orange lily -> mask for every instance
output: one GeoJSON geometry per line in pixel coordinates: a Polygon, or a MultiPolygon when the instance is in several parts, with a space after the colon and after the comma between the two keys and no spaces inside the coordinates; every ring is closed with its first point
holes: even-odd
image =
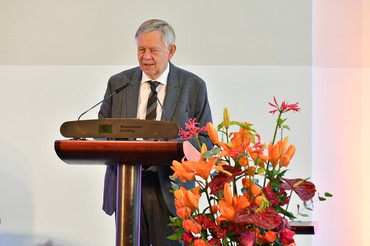
{"type": "Polygon", "coordinates": [[[211,205],[213,206],[209,209],[210,213],[215,214],[216,214],[218,210],[218,206],[216,205],[211,205]]]}
{"type": "Polygon", "coordinates": [[[280,158],[286,147],[289,140],[287,136],[283,141],[279,141],[274,145],[271,143],[269,144],[268,149],[268,153],[270,160],[271,164],[275,167],[280,159],[280,158]]]}
{"type": "MultiPolygon", "coordinates": [[[[269,160],[269,156],[264,156],[266,155],[256,153],[250,148],[249,147],[249,152],[252,160],[255,160],[257,157],[260,161],[260,162],[258,166],[262,168],[264,168],[264,164],[269,160]]],[[[239,162],[240,164],[240,159],[239,162]]]]}
{"type": "Polygon", "coordinates": [[[214,157],[207,161],[203,159],[202,158],[199,162],[191,161],[187,161],[186,163],[189,168],[193,171],[195,175],[199,176],[205,180],[207,180],[209,176],[211,171],[214,167],[218,159],[218,157],[214,157]]]}
{"type": "Polygon", "coordinates": [[[248,164],[248,159],[245,157],[241,157],[239,160],[239,164],[244,167],[246,167],[248,164]]]}
{"type": "Polygon", "coordinates": [[[220,222],[224,220],[232,222],[234,222],[236,213],[238,209],[244,208],[250,206],[250,202],[248,201],[247,197],[243,196],[239,196],[237,197],[233,197],[232,201],[232,205],[227,202],[224,200],[220,200],[218,206],[219,204],[219,210],[221,214],[221,216],[217,217],[216,220],[217,223],[220,224],[220,222]]]}
{"type": "Polygon", "coordinates": [[[202,186],[197,186],[199,187],[194,188],[192,192],[191,190],[187,190],[183,187],[180,187],[180,191],[181,189],[184,195],[182,199],[183,204],[187,207],[189,207],[192,211],[196,211],[198,209],[199,199],[201,195],[200,195],[199,191],[201,187],[202,186]]]}
{"type": "Polygon", "coordinates": [[[233,197],[233,206],[236,211],[239,209],[246,208],[244,207],[249,207],[250,205],[250,203],[246,196],[241,196],[243,195],[237,197],[233,197]]]}
{"type": "Polygon", "coordinates": [[[191,212],[190,208],[186,207],[181,207],[183,208],[178,208],[176,211],[176,215],[177,213],[178,217],[183,219],[188,218],[191,213],[191,212]]]}
{"type": "Polygon", "coordinates": [[[234,220],[236,212],[232,205],[231,205],[226,202],[227,201],[221,200],[219,202],[219,210],[221,214],[222,215],[218,217],[217,216],[216,221],[219,225],[221,221],[226,220],[232,222],[234,222],[234,220]]]}
{"type": "Polygon", "coordinates": [[[195,174],[188,166],[186,162],[183,157],[182,162],[183,163],[181,163],[175,160],[173,160],[171,168],[174,172],[173,177],[175,178],[179,178],[181,182],[186,182],[186,180],[193,180],[195,174]]]}
{"type": "Polygon", "coordinates": [[[292,157],[294,156],[295,152],[296,149],[294,145],[290,145],[284,153],[281,158],[280,163],[280,167],[282,166],[287,167],[289,164],[292,157]]]}
{"type": "Polygon", "coordinates": [[[265,237],[266,241],[270,243],[276,242],[275,241],[277,237],[277,232],[272,231],[268,231],[267,233],[266,231],[265,237]]]}
{"type": "Polygon", "coordinates": [[[239,209],[247,207],[251,204],[250,203],[247,198],[247,197],[243,196],[233,197],[231,192],[231,188],[229,183],[224,184],[224,199],[220,200],[219,203],[219,208],[221,215],[221,216],[216,218],[217,223],[219,223],[223,220],[228,220],[226,221],[234,222],[236,211],[239,209]]]}
{"type": "Polygon", "coordinates": [[[209,244],[202,239],[195,239],[194,244],[194,246],[208,246],[209,244]]]}
{"type": "Polygon", "coordinates": [[[245,152],[245,151],[248,147],[250,145],[251,139],[249,135],[249,130],[248,130],[241,127],[240,128],[239,132],[236,132],[230,133],[230,136],[234,136],[233,137],[230,142],[226,144],[221,142],[217,144],[224,149],[223,150],[220,155],[221,157],[226,156],[232,157],[235,161],[240,154],[245,152]]]}
{"type": "MultiPolygon", "coordinates": [[[[257,196],[261,194],[261,188],[257,186],[253,181],[252,184],[252,188],[251,190],[252,194],[257,196]]],[[[248,189],[250,189],[251,182],[249,178],[243,178],[242,181],[243,186],[248,189]]]]}
{"type": "Polygon", "coordinates": [[[194,233],[195,234],[201,233],[200,232],[201,228],[202,229],[201,225],[198,224],[193,222],[193,220],[189,219],[185,219],[182,223],[183,228],[187,231],[190,231],[194,233]]]}
{"type": "MultiPolygon", "coordinates": [[[[183,187],[179,187],[181,188],[179,189],[175,191],[174,190],[174,195],[178,202],[179,200],[180,202],[184,199],[185,193],[186,188],[185,190],[185,188],[181,189],[183,187]]],[[[175,206],[181,207],[183,207],[179,205],[181,204],[175,202],[175,206]]]]}
{"type": "Polygon", "coordinates": [[[212,142],[216,145],[218,145],[219,141],[218,140],[218,134],[216,129],[211,122],[208,122],[207,125],[207,130],[210,138],[212,142]]]}
{"type": "Polygon", "coordinates": [[[232,205],[232,197],[233,199],[232,195],[231,188],[229,183],[225,183],[224,186],[224,200],[230,205],[232,205]]]}

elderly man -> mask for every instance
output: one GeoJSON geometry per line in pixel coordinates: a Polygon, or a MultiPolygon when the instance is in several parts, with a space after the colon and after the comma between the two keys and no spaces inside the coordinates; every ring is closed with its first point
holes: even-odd
{"type": "MultiPolygon", "coordinates": [[[[138,28],[135,37],[137,45],[137,53],[139,66],[119,73],[110,78],[105,95],[110,95],[114,90],[127,83],[130,85],[119,94],[103,103],[99,112],[99,118],[129,118],[150,119],[176,122],[183,129],[190,119],[195,118],[201,128],[212,120],[211,113],[207,97],[206,85],[202,79],[191,73],[173,65],[170,61],[176,51],[175,34],[171,26],[165,21],[152,19],[145,22],[138,28]],[[151,87],[155,88],[157,92],[157,98],[153,99],[151,87]],[[160,103],[156,103],[158,98],[160,103]]],[[[169,164],[156,167],[150,167],[142,172],[142,194],[140,243],[144,246],[151,245],[155,246],[178,245],[179,243],[167,239],[173,232],[172,228],[167,226],[169,222],[169,215],[176,216],[173,193],[168,192],[172,189],[169,176],[173,174],[169,164]]],[[[110,215],[114,213],[116,206],[116,190],[117,184],[116,166],[107,166],[105,180],[103,210],[110,215]]],[[[201,142],[206,143],[210,148],[211,142],[206,133],[202,133],[199,137],[201,142]]],[[[185,185],[189,188],[194,184],[190,182],[185,185]]],[[[195,141],[191,138],[191,142],[195,145],[195,141]]]]}

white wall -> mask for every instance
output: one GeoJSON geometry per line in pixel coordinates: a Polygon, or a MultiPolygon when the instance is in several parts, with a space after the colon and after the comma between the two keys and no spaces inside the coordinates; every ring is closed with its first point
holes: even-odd
{"type": "MultiPolygon", "coordinates": [[[[299,1],[289,0],[260,2],[251,0],[217,1],[113,1],[23,1],[1,0],[0,5],[0,82],[1,124],[2,134],[0,142],[0,245],[20,245],[19,240],[24,240],[23,245],[45,244],[50,239],[57,245],[114,245],[114,218],[105,215],[101,209],[104,166],[75,166],[64,164],[56,155],[53,148],[53,141],[60,138],[59,127],[63,122],[76,119],[80,113],[102,99],[109,76],[136,64],[135,45],[133,37],[137,27],[145,20],[151,18],[161,18],[169,21],[175,27],[178,49],[173,62],[201,76],[207,83],[210,102],[215,123],[221,122],[223,108],[228,106],[232,119],[252,122],[267,143],[271,140],[275,119],[268,112],[270,108],[267,103],[276,96],[278,100],[286,100],[291,103],[299,102],[303,112],[289,115],[288,125],[292,128],[289,140],[297,146],[297,151],[291,166],[290,177],[311,177],[311,168],[312,58],[311,31],[312,14],[311,1],[299,1]]],[[[311,245],[311,236],[297,236],[298,245],[311,245]]],[[[92,111],[85,118],[95,118],[98,111],[92,111]]]]}

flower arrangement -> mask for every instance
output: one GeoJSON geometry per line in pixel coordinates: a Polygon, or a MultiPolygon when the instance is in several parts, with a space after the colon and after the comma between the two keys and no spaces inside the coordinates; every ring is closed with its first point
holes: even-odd
{"type": "MultiPolygon", "coordinates": [[[[269,112],[273,114],[278,113],[277,123],[272,141],[267,145],[262,143],[260,135],[252,128],[252,124],[244,122],[231,121],[227,109],[224,110],[223,122],[219,123],[217,131],[210,121],[205,128],[200,129],[195,119],[189,120],[185,130],[181,129],[180,136],[184,139],[196,138],[201,150],[200,154],[196,149],[189,149],[190,144],[184,143],[188,148],[184,148],[185,156],[181,162],[174,160],[171,167],[174,171],[172,181],[195,181],[196,187],[189,191],[173,182],[173,189],[178,217],[170,217],[171,225],[176,231],[169,239],[183,241],[185,245],[201,246],[206,245],[240,245],[244,246],[261,245],[295,245],[294,237],[295,233],[291,229],[288,221],[296,217],[287,210],[293,191],[302,200],[308,209],[306,201],[311,201],[316,192],[315,185],[306,179],[290,179],[284,178],[285,174],[296,149],[294,145],[288,145],[288,137],[283,138],[283,130],[290,128],[285,124],[286,120],[281,117],[289,111],[299,112],[298,103],[289,104],[284,101],[279,105],[274,97],[274,103],[269,103],[274,109],[269,112]],[[207,150],[207,147],[199,142],[198,136],[201,131],[208,131],[209,136],[214,145],[213,150],[207,150]],[[199,208],[199,200],[203,194],[208,202],[205,208],[199,208]],[[233,125],[239,127],[238,131],[228,133],[233,125]],[[279,131],[281,132],[280,139],[276,141],[279,131]],[[221,140],[219,139],[218,132],[222,134],[221,140]]],[[[325,196],[330,197],[331,193],[325,193],[325,196]]],[[[326,199],[319,196],[320,201],[326,199]]]]}

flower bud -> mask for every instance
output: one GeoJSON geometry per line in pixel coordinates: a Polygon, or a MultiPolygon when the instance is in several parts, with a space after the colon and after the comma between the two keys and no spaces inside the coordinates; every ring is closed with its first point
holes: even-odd
{"type": "Polygon", "coordinates": [[[225,108],[223,113],[224,125],[226,129],[228,129],[230,125],[230,118],[229,113],[227,108],[225,108]]]}
{"type": "Polygon", "coordinates": [[[207,130],[210,138],[213,143],[216,144],[218,143],[218,134],[216,129],[211,122],[208,122],[207,125],[207,130]]]}

